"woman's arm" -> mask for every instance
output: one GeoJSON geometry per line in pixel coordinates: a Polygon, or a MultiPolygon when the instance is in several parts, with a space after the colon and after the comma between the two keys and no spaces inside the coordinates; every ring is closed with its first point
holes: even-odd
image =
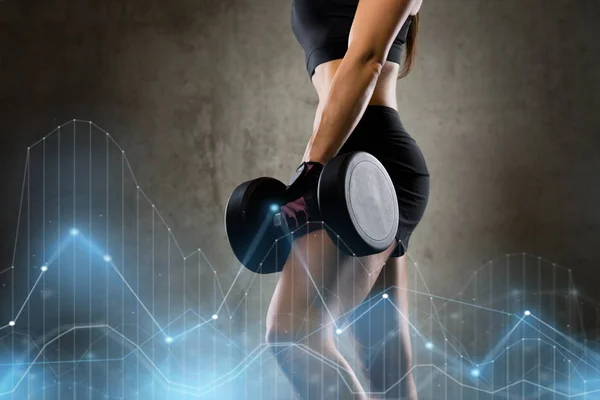
{"type": "Polygon", "coordinates": [[[323,105],[321,116],[307,146],[303,160],[325,164],[336,155],[362,116],[372,95],[391,46],[399,31],[410,15],[415,13],[422,0],[359,0],[349,38],[348,51],[338,67],[331,85],[329,93],[323,105]]]}

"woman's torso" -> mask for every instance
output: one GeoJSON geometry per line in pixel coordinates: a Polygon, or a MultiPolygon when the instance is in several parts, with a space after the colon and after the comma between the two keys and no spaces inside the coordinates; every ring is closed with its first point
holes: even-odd
{"type": "MultiPolygon", "coordinates": [[[[400,71],[400,65],[394,62],[386,61],[379,77],[373,93],[368,105],[377,105],[390,107],[396,110],[397,106],[396,88],[397,78],[400,71]]],[[[312,83],[317,93],[319,101],[319,111],[331,87],[333,79],[342,60],[338,59],[321,64],[315,69],[315,73],[312,77],[312,83]]]]}
{"type": "MultiPolygon", "coordinates": [[[[324,101],[326,99],[336,72],[346,51],[349,37],[359,0],[292,0],[292,31],[305,52],[307,70],[318,96],[319,102],[317,113],[317,120],[324,101]]],[[[392,43],[382,71],[368,105],[381,105],[397,110],[396,91],[396,83],[400,68],[401,57],[411,22],[407,20],[403,25],[392,43]]]]}
{"type": "MultiPolygon", "coordinates": [[[[386,61],[369,102],[369,105],[385,106],[397,110],[396,84],[398,75],[400,70],[400,65],[393,62],[386,61]]],[[[322,64],[317,67],[312,78],[312,83],[318,95],[318,104],[313,125],[313,130],[316,129],[321,117],[322,109],[326,99],[336,72],[342,60],[340,59],[330,61],[322,64]]]]}

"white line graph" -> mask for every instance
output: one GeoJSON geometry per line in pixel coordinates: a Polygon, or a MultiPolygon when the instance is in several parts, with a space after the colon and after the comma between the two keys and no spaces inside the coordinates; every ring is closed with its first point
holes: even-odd
{"type": "MultiPolygon", "coordinates": [[[[14,398],[41,390],[30,382],[35,374],[43,375],[42,396],[48,399],[64,397],[61,381],[72,382],[71,398],[80,398],[79,388],[93,397],[100,393],[106,398],[157,398],[166,399],[251,397],[257,387],[270,384],[277,373],[273,357],[277,349],[265,344],[259,331],[257,340],[244,342],[243,335],[262,326],[260,312],[253,310],[248,296],[253,290],[263,297],[262,280],[239,265],[217,269],[199,248],[186,255],[154,203],[140,187],[124,151],[109,133],[88,121],[74,120],[62,125],[28,148],[11,266],[0,270],[0,276],[11,276],[11,312],[0,326],[0,370],[8,378],[0,379],[0,398],[14,398]],[[187,287],[194,281],[199,293],[211,282],[212,290],[191,307],[187,287]],[[106,323],[80,323],[83,310],[106,319],[106,323]],[[63,358],[65,341],[74,349],[84,334],[86,347],[63,358]],[[45,307],[44,328],[41,335],[35,321],[42,316],[37,305],[45,307]],[[92,380],[93,371],[106,371],[105,383],[92,380]],[[47,325],[55,322],[47,314],[57,315],[56,330],[47,335],[47,325]],[[116,384],[108,374],[115,368],[123,370],[116,384]],[[151,275],[152,287],[142,282],[142,275],[151,275]],[[88,289],[90,298],[86,302],[78,291],[88,289]],[[38,146],[43,146],[43,161],[37,156],[38,146]],[[70,328],[58,322],[74,319],[70,328]],[[135,212],[127,213],[126,208],[135,202],[135,212]],[[140,238],[144,225],[148,239],[140,238]],[[86,368],[85,380],[77,372],[86,368]],[[55,238],[54,250],[47,245],[55,238]],[[103,300],[95,303],[93,295],[103,300]],[[71,313],[63,312],[67,304],[71,313]],[[95,187],[96,179],[104,182],[95,187]]],[[[438,388],[444,386],[444,399],[455,398],[458,389],[464,398],[525,398],[535,393],[562,398],[600,399],[600,362],[597,337],[576,337],[574,322],[585,316],[569,270],[529,254],[510,254],[479,267],[454,299],[432,294],[416,262],[412,259],[418,285],[408,290],[416,309],[412,316],[402,316],[410,326],[416,351],[414,370],[420,387],[433,398],[440,398],[438,388]],[[518,271],[508,277],[522,276],[504,287],[494,279],[512,268],[518,271]],[[477,318],[488,321],[493,334],[477,327],[477,318]],[[525,278],[528,273],[537,277],[528,281],[536,292],[532,298],[525,278]],[[464,328],[464,319],[474,326],[471,332],[464,328]],[[554,286],[541,285],[548,276],[554,286]],[[543,303],[554,304],[551,314],[543,303]],[[487,292],[487,298],[475,295],[487,292]],[[550,323],[542,315],[553,317],[550,323]]],[[[382,292],[382,297],[343,323],[331,321],[342,341],[346,332],[372,309],[386,304],[396,307],[382,292]]],[[[326,364],[330,361],[299,343],[290,343],[326,364]]],[[[276,398],[274,393],[261,389],[261,398],[276,398]]],[[[288,383],[279,375],[275,385],[284,388],[288,383]]],[[[594,303],[588,307],[600,316],[594,303]]]]}

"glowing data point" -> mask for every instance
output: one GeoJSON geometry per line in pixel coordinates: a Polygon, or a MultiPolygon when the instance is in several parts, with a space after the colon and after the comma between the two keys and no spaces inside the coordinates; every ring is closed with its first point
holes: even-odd
{"type": "Polygon", "coordinates": [[[41,268],[42,273],[43,272],[46,272],[48,269],[49,268],[45,265],[44,264],[41,268]]]}
{"type": "Polygon", "coordinates": [[[278,211],[279,208],[277,204],[273,204],[270,206],[270,210],[274,212],[278,211]]]}
{"type": "Polygon", "coordinates": [[[70,231],[70,235],[73,236],[77,236],[79,234],[79,230],[75,228],[72,228],[70,231]]]}
{"type": "Polygon", "coordinates": [[[531,315],[531,312],[528,310],[524,312],[524,315],[527,316],[531,315]]]}
{"type": "Polygon", "coordinates": [[[105,255],[103,258],[106,263],[107,261],[107,263],[112,261],[112,259],[110,255],[105,255]]]}
{"type": "Polygon", "coordinates": [[[173,338],[171,337],[166,337],[165,340],[165,342],[169,344],[173,342],[173,338]]]}
{"type": "Polygon", "coordinates": [[[381,296],[385,299],[386,299],[390,296],[386,293],[385,293],[381,296]]]}
{"type": "Polygon", "coordinates": [[[10,327],[15,326],[16,322],[15,324],[15,321],[10,321],[9,324],[10,327]]]}
{"type": "Polygon", "coordinates": [[[213,314],[212,317],[213,321],[214,320],[218,319],[218,315],[217,314],[213,314]]]}
{"type": "Polygon", "coordinates": [[[480,376],[480,372],[479,369],[474,369],[471,371],[471,375],[474,377],[478,377],[480,376]]]}
{"type": "Polygon", "coordinates": [[[336,328],[336,334],[338,334],[338,335],[342,334],[343,330],[342,332],[342,329],[338,328],[337,330],[336,328]]]}
{"type": "Polygon", "coordinates": [[[433,349],[433,344],[431,342],[427,342],[425,345],[425,347],[429,350],[433,349]]]}

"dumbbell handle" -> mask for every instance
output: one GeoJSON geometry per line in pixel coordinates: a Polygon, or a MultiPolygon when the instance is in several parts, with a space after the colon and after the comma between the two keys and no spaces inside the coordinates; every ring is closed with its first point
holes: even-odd
{"type": "Polygon", "coordinates": [[[278,213],[276,213],[273,218],[273,225],[278,228],[285,227],[285,221],[280,212],[278,213]]]}

